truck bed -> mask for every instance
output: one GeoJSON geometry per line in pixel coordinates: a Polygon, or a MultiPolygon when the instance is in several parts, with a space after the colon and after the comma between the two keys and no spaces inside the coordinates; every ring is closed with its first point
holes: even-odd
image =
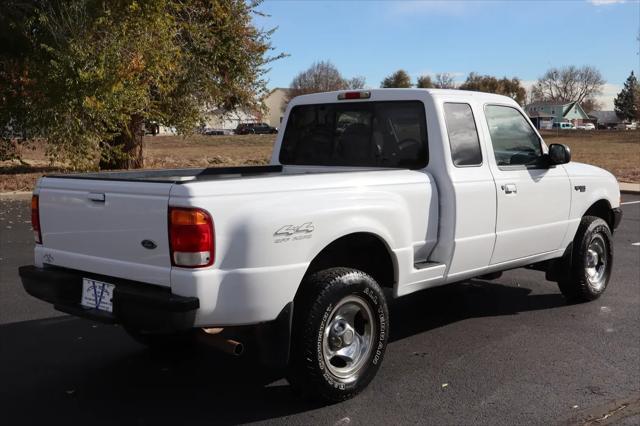
{"type": "Polygon", "coordinates": [[[252,166],[208,168],[163,169],[130,171],[120,171],[98,172],[66,174],[53,174],[44,176],[52,178],[75,179],[102,180],[170,183],[179,184],[185,182],[208,180],[241,178],[243,177],[273,175],[282,173],[283,169],[282,165],[267,165],[265,166],[252,166]]]}

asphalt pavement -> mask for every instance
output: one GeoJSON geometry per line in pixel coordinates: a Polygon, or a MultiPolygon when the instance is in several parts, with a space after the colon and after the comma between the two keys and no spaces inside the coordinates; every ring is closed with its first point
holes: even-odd
{"type": "Polygon", "coordinates": [[[614,273],[606,293],[595,302],[567,306],[554,283],[544,281],[544,273],[522,269],[507,272],[495,281],[476,280],[425,291],[391,302],[390,342],[381,370],[368,388],[353,400],[328,406],[310,403],[293,394],[279,371],[264,369],[243,358],[233,358],[202,347],[188,353],[161,356],[150,352],[129,338],[119,327],[104,325],[63,315],[23,292],[16,267],[33,262],[28,200],[0,200],[0,423],[5,425],[100,424],[229,424],[233,423],[354,425],[367,424],[509,425],[520,424],[640,424],[640,244],[640,214],[640,196],[624,195],[624,220],[615,235],[614,273]]]}

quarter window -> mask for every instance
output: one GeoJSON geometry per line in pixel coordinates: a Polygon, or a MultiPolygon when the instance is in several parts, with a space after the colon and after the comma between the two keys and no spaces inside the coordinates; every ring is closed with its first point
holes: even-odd
{"type": "Polygon", "coordinates": [[[485,108],[485,114],[490,134],[495,157],[498,166],[528,166],[535,167],[539,165],[542,158],[542,148],[539,138],[532,128],[519,111],[512,107],[495,105],[487,105],[485,108]]]}
{"type": "Polygon", "coordinates": [[[477,166],[482,164],[482,157],[478,135],[472,110],[470,105],[459,103],[446,103],[444,107],[446,127],[448,134],[452,160],[454,165],[458,167],[469,166],[477,166]]]}

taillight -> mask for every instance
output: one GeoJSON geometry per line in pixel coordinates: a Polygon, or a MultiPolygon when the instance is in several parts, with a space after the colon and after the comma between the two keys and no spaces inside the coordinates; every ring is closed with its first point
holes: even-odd
{"type": "Polygon", "coordinates": [[[204,210],[196,208],[189,208],[169,207],[169,237],[171,261],[173,266],[192,268],[204,267],[212,265],[214,261],[214,241],[215,237],[214,230],[213,221],[209,213],[204,210]]]}
{"type": "Polygon", "coordinates": [[[37,244],[41,244],[42,240],[39,215],[39,196],[33,194],[31,204],[31,222],[33,230],[34,235],[34,239],[37,244]]]}
{"type": "Polygon", "coordinates": [[[362,99],[369,99],[371,95],[371,91],[357,91],[353,92],[343,92],[338,94],[338,100],[362,99]]]}

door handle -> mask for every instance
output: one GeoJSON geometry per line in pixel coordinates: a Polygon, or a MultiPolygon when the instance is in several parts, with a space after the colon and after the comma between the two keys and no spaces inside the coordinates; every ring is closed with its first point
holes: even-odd
{"type": "Polygon", "coordinates": [[[502,185],[502,189],[504,190],[506,194],[516,194],[517,192],[517,186],[514,184],[504,184],[506,185],[502,185]]]}
{"type": "Polygon", "coordinates": [[[105,202],[105,194],[103,193],[89,193],[88,195],[88,199],[92,201],[99,202],[105,202]]]}

